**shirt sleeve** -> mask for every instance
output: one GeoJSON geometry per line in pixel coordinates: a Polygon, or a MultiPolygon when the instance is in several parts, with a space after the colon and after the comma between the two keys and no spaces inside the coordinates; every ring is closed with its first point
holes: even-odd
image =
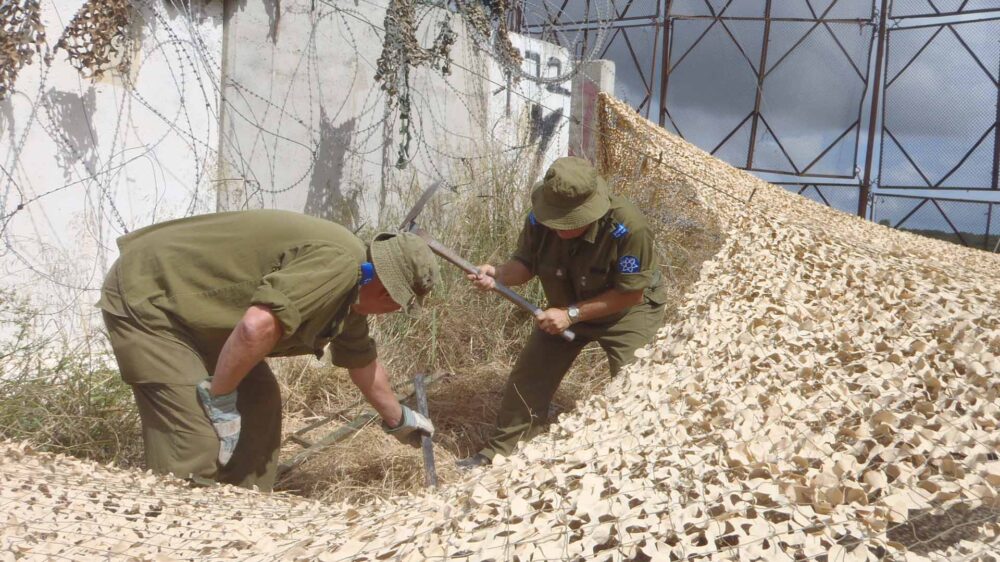
{"type": "Polygon", "coordinates": [[[331,342],[331,361],[334,365],[350,369],[367,366],[377,358],[376,344],[369,334],[369,326],[366,316],[350,313],[345,321],[343,329],[331,342]]]}
{"type": "Polygon", "coordinates": [[[643,290],[651,285],[653,279],[654,251],[652,235],[647,228],[640,228],[629,233],[619,240],[618,260],[614,267],[613,287],[620,292],[631,292],[643,290]]]}
{"type": "Polygon", "coordinates": [[[534,260],[535,252],[535,248],[538,237],[536,231],[540,227],[536,224],[532,214],[529,214],[526,218],[523,226],[518,238],[517,245],[511,257],[521,262],[526,266],[532,274],[536,273],[534,260]]]}
{"type": "Polygon", "coordinates": [[[283,340],[295,335],[298,339],[308,342],[314,339],[315,334],[305,332],[318,332],[326,326],[357,282],[359,274],[357,261],[343,249],[322,245],[309,245],[288,250],[282,257],[282,262],[279,268],[263,277],[251,298],[251,304],[267,306],[283,326],[283,340]]]}

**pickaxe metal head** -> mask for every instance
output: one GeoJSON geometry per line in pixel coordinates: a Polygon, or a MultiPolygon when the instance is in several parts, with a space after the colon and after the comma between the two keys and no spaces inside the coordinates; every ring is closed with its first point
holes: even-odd
{"type": "Polygon", "coordinates": [[[425,190],[416,203],[406,216],[400,225],[399,230],[406,232],[410,230],[416,223],[416,219],[419,215],[436,190],[444,183],[440,180],[435,182],[425,190]]]}

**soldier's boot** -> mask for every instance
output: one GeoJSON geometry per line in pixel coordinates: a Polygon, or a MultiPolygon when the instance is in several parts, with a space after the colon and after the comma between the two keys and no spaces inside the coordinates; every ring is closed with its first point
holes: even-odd
{"type": "Polygon", "coordinates": [[[475,455],[456,461],[456,466],[461,469],[466,470],[471,470],[480,466],[490,465],[492,462],[490,458],[480,453],[476,453],[475,455]]]}

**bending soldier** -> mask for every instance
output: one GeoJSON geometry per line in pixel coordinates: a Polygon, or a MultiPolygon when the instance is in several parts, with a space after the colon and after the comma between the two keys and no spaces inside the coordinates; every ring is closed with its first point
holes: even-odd
{"type": "Polygon", "coordinates": [[[366,315],[386,313],[415,305],[429,292],[439,276],[435,258],[425,243],[413,234],[379,234],[368,246],[339,224],[291,212],[259,210],[202,215],[153,225],[119,238],[120,257],[107,275],[99,303],[123,379],[131,385],[139,409],[147,466],[154,471],[199,481],[213,481],[270,490],[275,480],[281,432],[281,400],[278,385],[264,357],[321,354],[328,343],[333,364],[347,368],[351,379],[383,419],[383,428],[402,441],[417,446],[420,432],[433,433],[431,421],[399,404],[394,395],[368,329],[366,315]]]}

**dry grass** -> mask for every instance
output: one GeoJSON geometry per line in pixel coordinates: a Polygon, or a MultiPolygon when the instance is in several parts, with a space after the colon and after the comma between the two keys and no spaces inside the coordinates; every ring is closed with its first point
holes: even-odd
{"type": "Polygon", "coordinates": [[[127,467],[139,466],[142,461],[142,447],[137,414],[130,389],[120,378],[101,335],[94,334],[72,341],[63,337],[55,320],[41,313],[26,299],[9,290],[0,289],[0,325],[4,326],[0,344],[0,438],[34,443],[45,450],[127,467]]]}
{"type": "MultiPolygon", "coordinates": [[[[429,409],[436,427],[435,454],[440,481],[448,482],[456,476],[453,460],[475,453],[491,435],[505,380],[531,328],[530,316],[495,295],[475,292],[459,270],[442,261],[443,284],[431,295],[424,310],[415,316],[391,315],[371,319],[381,358],[389,369],[394,387],[402,389],[416,372],[447,374],[428,389],[429,409]]],[[[529,184],[516,162],[492,162],[457,194],[439,194],[420,219],[426,230],[474,263],[500,263],[509,257],[527,210],[529,184]]],[[[423,463],[419,452],[386,439],[375,423],[346,440],[325,449],[279,479],[278,488],[329,501],[363,502],[420,490],[423,486],[423,463]]],[[[665,279],[673,290],[666,317],[671,318],[685,289],[697,279],[701,263],[715,253],[722,242],[714,218],[693,202],[693,191],[687,186],[649,186],[640,177],[618,178],[613,182],[617,191],[628,195],[645,210],[653,198],[663,211],[649,219],[656,229],[665,279]]],[[[319,416],[337,413],[335,421],[308,433],[307,439],[317,440],[367,410],[344,371],[309,359],[284,360],[278,368],[286,402],[286,435],[319,416]]],[[[594,345],[586,347],[558,391],[553,404],[554,413],[573,409],[578,401],[599,392],[609,379],[604,354],[594,345]]],[[[531,301],[542,303],[544,297],[536,281],[518,289],[531,301]]],[[[286,440],[283,460],[303,449],[286,440]]]]}

